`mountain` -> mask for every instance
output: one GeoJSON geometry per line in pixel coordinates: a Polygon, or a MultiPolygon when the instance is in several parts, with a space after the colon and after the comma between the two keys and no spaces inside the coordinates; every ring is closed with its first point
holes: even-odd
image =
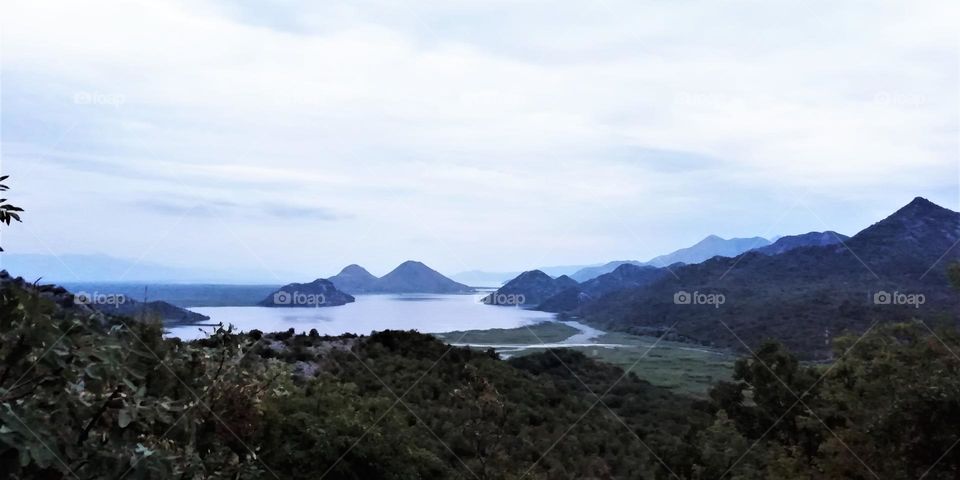
{"type": "MultiPolygon", "coordinates": [[[[258,268],[240,267],[214,270],[195,267],[188,268],[172,267],[137,259],[121,258],[100,254],[25,254],[7,252],[0,255],[0,268],[8,271],[13,275],[21,276],[32,281],[42,278],[46,282],[64,283],[121,282],[160,283],[168,284],[183,283],[249,284],[262,283],[265,270],[258,268]]],[[[272,268],[273,272],[279,275],[293,276],[293,274],[272,268]]]]}
{"type": "Polygon", "coordinates": [[[728,257],[733,257],[752,249],[769,245],[769,241],[761,237],[725,239],[715,235],[710,235],[699,242],[690,247],[682,248],[671,253],[653,258],[644,264],[659,267],[667,266],[675,263],[696,264],[717,256],[728,257]]]}
{"type": "Polygon", "coordinates": [[[491,305],[506,306],[524,306],[533,307],[538,305],[545,300],[565,290],[577,287],[578,283],[566,275],[554,278],[539,270],[531,270],[523,273],[483,299],[484,303],[491,305]]]}
{"type": "Polygon", "coordinates": [[[198,324],[210,320],[210,317],[178,307],[165,301],[157,301],[141,302],[128,298],[122,297],[124,301],[104,304],[90,304],[91,307],[105,314],[132,318],[138,320],[145,318],[153,318],[160,319],[167,326],[198,324]]]}
{"type": "Polygon", "coordinates": [[[945,209],[919,197],[885,219],[861,231],[843,244],[799,247],[774,256],[750,251],[735,258],[717,257],[702,263],[672,268],[673,273],[642,287],[614,292],[577,310],[587,323],[618,330],[647,334],[658,334],[671,330],[671,338],[685,339],[738,349],[754,348],[767,338],[774,337],[808,359],[829,357],[829,339],[845,331],[862,332],[878,321],[905,321],[915,317],[929,322],[960,321],[960,296],[948,286],[946,265],[960,259],[960,213],[945,209]]]}
{"type": "Polygon", "coordinates": [[[570,276],[579,282],[584,282],[604,274],[612,272],[622,265],[628,264],[638,266],[643,265],[643,263],[635,260],[623,260],[621,261],[612,261],[602,265],[582,268],[570,276]]]}
{"type": "Polygon", "coordinates": [[[323,279],[318,279],[308,283],[292,283],[284,286],[269,295],[259,303],[260,306],[275,307],[328,307],[342,305],[356,301],[354,297],[341,291],[330,281],[323,279]]]}
{"type": "Polygon", "coordinates": [[[466,285],[454,281],[446,277],[422,263],[417,261],[405,261],[392,271],[377,280],[374,284],[371,292],[382,293],[429,293],[442,294],[473,293],[474,289],[466,285]]]}
{"type": "Polygon", "coordinates": [[[458,282],[475,287],[500,287],[508,281],[517,276],[520,272],[493,272],[477,270],[470,270],[451,275],[450,278],[458,282]]]}
{"type": "Polygon", "coordinates": [[[580,270],[585,268],[598,266],[601,264],[593,264],[589,265],[570,265],[548,266],[535,268],[553,277],[557,277],[566,275],[569,276],[580,270]]]}
{"type": "Polygon", "coordinates": [[[689,264],[699,263],[715,256],[734,257],[746,251],[763,247],[770,245],[770,241],[760,237],[724,239],[715,235],[711,235],[692,246],[677,250],[671,253],[656,257],[646,262],[631,260],[612,261],[605,264],[585,267],[575,272],[571,277],[579,282],[584,282],[604,274],[612,272],[621,265],[628,264],[639,266],[647,265],[660,268],[678,263],[689,264]]]}
{"type": "MultiPolygon", "coordinates": [[[[521,271],[498,272],[475,270],[470,270],[451,275],[452,279],[465,284],[478,287],[498,287],[502,286],[522,273],[521,271]]],[[[599,264],[592,265],[567,265],[538,267],[534,270],[539,270],[553,277],[568,275],[576,279],[575,275],[580,271],[595,268],[602,268],[603,266],[599,264]]],[[[592,276],[594,276],[611,271],[619,265],[614,265],[592,276]]]]}
{"type": "Polygon", "coordinates": [[[751,250],[768,255],[777,255],[796,248],[808,246],[824,246],[842,243],[850,238],[833,231],[827,231],[823,232],[811,232],[804,234],[778,237],[772,244],[751,250]]]}
{"type": "Polygon", "coordinates": [[[670,273],[665,269],[649,266],[642,266],[626,263],[617,267],[614,271],[604,274],[573,287],[567,288],[548,298],[538,305],[536,309],[551,312],[561,312],[574,310],[582,305],[599,299],[609,293],[622,290],[641,287],[651,283],[670,273]]]}
{"type": "Polygon", "coordinates": [[[336,275],[328,278],[339,290],[353,294],[359,294],[373,291],[378,278],[359,265],[351,264],[344,268],[336,275]]]}
{"type": "Polygon", "coordinates": [[[0,289],[12,287],[37,293],[42,297],[52,301],[62,308],[86,317],[93,315],[102,319],[107,315],[128,317],[135,320],[150,319],[158,319],[167,324],[175,324],[186,325],[200,323],[209,319],[209,317],[184,309],[163,301],[138,302],[123,294],[77,291],[73,293],[60,286],[50,285],[36,285],[19,277],[14,278],[4,270],[0,270],[0,289]]]}

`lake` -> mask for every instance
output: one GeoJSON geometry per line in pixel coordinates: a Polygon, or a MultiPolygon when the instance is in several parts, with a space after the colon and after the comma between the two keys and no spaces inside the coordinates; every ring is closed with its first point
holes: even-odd
{"type": "MultiPolygon", "coordinates": [[[[485,293],[474,295],[405,294],[401,295],[357,295],[355,303],[334,307],[312,308],[280,308],[245,306],[233,307],[195,307],[190,310],[210,317],[212,323],[232,324],[242,331],[257,329],[264,332],[285,331],[293,327],[298,333],[315,329],[322,335],[339,335],[347,333],[366,334],[376,330],[417,330],[424,333],[437,333],[458,330],[469,330],[499,328],[514,328],[554,319],[554,314],[511,307],[501,307],[485,305],[479,302],[485,293]]],[[[186,340],[201,338],[211,331],[213,327],[184,326],[169,329],[168,335],[186,340]]]]}

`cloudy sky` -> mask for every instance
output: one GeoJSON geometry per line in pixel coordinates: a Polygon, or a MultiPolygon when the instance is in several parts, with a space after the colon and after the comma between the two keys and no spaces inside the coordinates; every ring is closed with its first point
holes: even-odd
{"type": "Polygon", "coordinates": [[[377,275],[412,257],[447,273],[473,269],[515,270],[544,265],[592,263],[615,259],[645,259],[695,242],[705,236],[767,236],[830,229],[852,234],[919,196],[960,211],[958,132],[958,2],[705,2],[436,0],[423,2],[205,1],[83,1],[12,0],[2,6],[2,173],[12,176],[10,197],[27,210],[24,224],[3,229],[2,245],[8,252],[105,254],[169,265],[217,269],[249,267],[273,282],[332,275],[346,263],[362,263],[377,275]]]}

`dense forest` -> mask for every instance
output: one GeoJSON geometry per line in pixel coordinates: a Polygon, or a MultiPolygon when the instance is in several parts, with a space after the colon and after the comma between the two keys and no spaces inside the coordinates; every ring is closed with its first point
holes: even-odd
{"type": "Polygon", "coordinates": [[[630,372],[560,349],[504,361],[493,353],[453,347],[416,332],[386,331],[367,336],[324,337],[316,334],[232,332],[225,328],[206,340],[188,343],[164,338],[159,323],[110,317],[72,307],[59,289],[6,281],[0,293],[0,477],[17,479],[100,478],[320,478],[339,479],[476,478],[480,479],[557,478],[757,478],[956,478],[960,471],[960,430],[960,333],[951,329],[932,330],[919,321],[874,327],[862,337],[836,339],[834,363],[802,364],[780,345],[770,342],[737,363],[734,382],[717,384],[707,400],[687,399],[644,382],[642,361],[630,372]]]}

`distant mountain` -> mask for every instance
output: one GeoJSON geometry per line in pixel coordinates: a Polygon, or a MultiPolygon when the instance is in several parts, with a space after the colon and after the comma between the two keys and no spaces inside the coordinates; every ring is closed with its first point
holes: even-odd
{"type": "MultiPolygon", "coordinates": [[[[42,277],[44,282],[64,283],[119,282],[162,283],[216,283],[239,284],[248,283],[255,284],[263,282],[265,269],[240,267],[225,270],[221,269],[213,270],[196,267],[184,268],[165,266],[145,260],[122,258],[99,254],[24,254],[7,252],[0,255],[0,268],[8,271],[13,275],[21,276],[32,281],[42,277]]],[[[293,275],[273,268],[273,272],[282,276],[293,275]]]]}
{"type": "Polygon", "coordinates": [[[605,295],[617,291],[645,286],[669,274],[666,269],[649,266],[640,266],[628,263],[624,263],[611,272],[603,274],[574,287],[568,288],[550,297],[541,303],[536,309],[551,312],[561,312],[574,310],[587,303],[598,300],[605,295]]]}
{"type": "Polygon", "coordinates": [[[577,287],[579,283],[565,275],[554,278],[539,270],[531,270],[523,273],[483,299],[483,302],[491,305],[535,307],[545,300],[567,289],[577,287]]]}
{"type": "Polygon", "coordinates": [[[612,272],[621,265],[628,264],[639,266],[645,265],[661,268],[669,266],[677,263],[690,264],[700,263],[716,256],[734,257],[746,251],[770,245],[770,241],[760,237],[724,239],[715,235],[711,235],[692,246],[677,250],[671,253],[656,257],[646,262],[631,260],[612,261],[605,264],[585,267],[575,272],[571,277],[579,282],[584,282],[597,277],[603,274],[612,272]]]}
{"type": "Polygon", "coordinates": [[[612,293],[579,309],[584,321],[609,328],[639,333],[656,334],[672,329],[676,337],[745,350],[742,341],[753,348],[766,338],[776,338],[798,353],[809,358],[822,358],[830,355],[829,339],[844,331],[863,332],[875,321],[907,321],[912,318],[956,322],[960,319],[960,296],[948,286],[946,264],[960,259],[960,214],[918,197],[887,218],[869,227],[842,244],[798,247],[777,255],[749,252],[734,258],[717,257],[705,262],[671,269],[676,276],[668,275],[646,286],[612,293]]]}
{"type": "Polygon", "coordinates": [[[846,236],[832,231],[827,231],[823,232],[811,232],[804,234],[778,237],[773,244],[751,250],[768,255],[777,255],[796,248],[810,246],[824,246],[838,244],[850,239],[846,236]]]}
{"type": "Polygon", "coordinates": [[[473,293],[474,289],[466,285],[454,281],[418,261],[405,261],[392,271],[377,280],[370,291],[378,293],[431,293],[442,294],[473,293]]]}
{"type": "Polygon", "coordinates": [[[351,264],[344,268],[336,275],[327,279],[333,283],[340,290],[353,294],[358,294],[367,293],[373,291],[378,280],[378,278],[359,265],[351,264]]]}
{"type": "Polygon", "coordinates": [[[725,239],[715,235],[711,235],[690,247],[680,249],[671,253],[653,258],[644,264],[659,267],[667,266],[675,263],[696,264],[717,256],[728,257],[734,257],[749,250],[770,245],[769,241],[761,237],[725,239]]]}
{"type": "Polygon", "coordinates": [[[477,270],[472,270],[461,272],[450,276],[451,279],[464,284],[475,287],[500,287],[508,281],[517,276],[520,272],[492,272],[477,270]]]}
{"type": "Polygon", "coordinates": [[[612,261],[602,265],[582,268],[570,276],[579,282],[584,282],[604,274],[612,272],[622,265],[628,264],[630,265],[639,266],[644,265],[644,263],[636,260],[623,260],[619,261],[612,261]]]}
{"type": "Polygon", "coordinates": [[[91,307],[105,314],[110,315],[128,317],[136,320],[149,319],[159,319],[169,326],[199,324],[208,321],[210,317],[178,307],[165,301],[158,301],[140,302],[125,297],[123,303],[105,304],[90,304],[91,307]]]}
{"type": "Polygon", "coordinates": [[[20,277],[13,277],[4,270],[0,270],[0,289],[12,285],[18,288],[36,292],[41,296],[56,303],[60,307],[85,316],[94,315],[104,319],[103,315],[121,316],[136,320],[162,320],[165,324],[182,325],[196,324],[209,320],[209,317],[184,309],[163,301],[138,302],[122,294],[78,291],[70,291],[60,286],[50,285],[37,285],[20,277]]]}
{"type": "Polygon", "coordinates": [[[337,289],[333,283],[324,279],[318,279],[308,283],[292,283],[284,286],[266,297],[258,305],[270,307],[328,307],[342,305],[356,301],[354,297],[337,289]]]}
{"type": "MultiPolygon", "coordinates": [[[[451,278],[457,281],[471,286],[480,287],[498,287],[502,286],[519,275],[524,272],[516,271],[500,272],[477,270],[471,270],[451,275],[451,278]]],[[[586,269],[600,267],[599,263],[592,265],[568,265],[537,267],[535,270],[539,270],[550,276],[555,277],[566,275],[573,277],[575,273],[586,269]]],[[[608,271],[612,271],[617,266],[612,266],[608,271]]],[[[605,271],[597,274],[606,273],[605,271]]]]}
{"type": "Polygon", "coordinates": [[[570,276],[576,272],[585,268],[600,266],[600,264],[592,264],[590,265],[568,265],[552,266],[538,267],[537,269],[553,277],[557,277],[566,275],[570,276]]]}

